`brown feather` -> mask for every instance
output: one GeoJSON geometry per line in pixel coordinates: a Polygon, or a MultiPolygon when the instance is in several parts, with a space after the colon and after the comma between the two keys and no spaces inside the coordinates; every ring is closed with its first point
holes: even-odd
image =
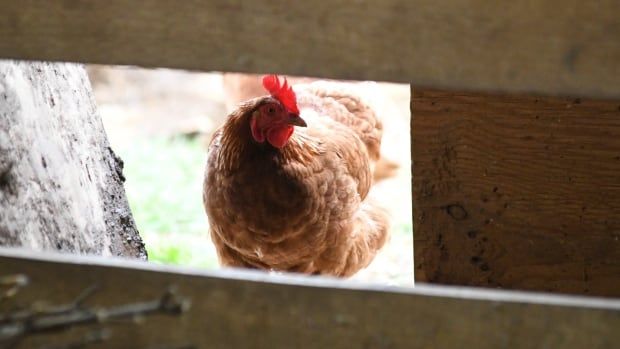
{"type": "Polygon", "coordinates": [[[243,104],[229,116],[226,122],[215,134],[209,147],[203,198],[211,230],[211,235],[223,265],[345,276],[349,276],[368,265],[388,237],[388,218],[384,211],[366,198],[372,182],[369,149],[362,133],[357,132],[330,114],[327,108],[314,108],[312,104],[303,102],[314,98],[302,91],[298,96],[301,115],[308,123],[308,128],[296,128],[289,142],[279,150],[266,143],[256,143],[250,134],[249,119],[255,109],[269,97],[255,98],[243,104]]]}

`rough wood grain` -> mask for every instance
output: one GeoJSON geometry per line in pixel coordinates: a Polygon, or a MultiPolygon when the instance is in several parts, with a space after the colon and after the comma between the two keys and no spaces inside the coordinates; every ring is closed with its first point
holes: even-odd
{"type": "MultiPolygon", "coordinates": [[[[90,307],[148,300],[158,297],[165,288],[172,284],[177,286],[179,295],[191,298],[191,309],[180,318],[162,317],[147,317],[138,325],[127,322],[105,325],[112,332],[109,341],[88,348],[174,348],[190,344],[197,348],[493,348],[503,347],[606,348],[616,346],[620,337],[620,301],[580,297],[568,297],[521,293],[421,286],[414,289],[369,287],[356,283],[312,277],[269,275],[257,272],[222,271],[205,273],[142,263],[45,255],[33,258],[21,252],[0,249],[0,275],[19,272],[30,276],[31,284],[0,308],[5,310],[17,302],[22,305],[41,298],[52,304],[67,302],[94,282],[100,285],[100,290],[84,305],[90,307]]],[[[63,343],[82,336],[88,329],[77,328],[57,338],[54,334],[32,337],[22,343],[24,348],[63,343]]]]}
{"type": "Polygon", "coordinates": [[[35,250],[59,250],[67,252],[146,258],[146,251],[135,226],[123,188],[122,162],[110,148],[100,117],[97,113],[88,78],[82,66],[76,64],[0,61],[0,245],[29,247],[35,250]]]}
{"type": "Polygon", "coordinates": [[[605,102],[582,99],[551,98],[414,90],[412,94],[413,182],[415,249],[415,271],[417,280],[440,283],[615,296],[620,295],[620,102],[605,102]]]}
{"type": "Polygon", "coordinates": [[[261,73],[273,72],[331,78],[410,82],[417,86],[447,87],[452,89],[522,91],[550,94],[620,97],[620,2],[613,0],[591,2],[575,0],[493,2],[481,0],[463,0],[446,3],[424,0],[363,0],[359,1],[335,0],[289,2],[285,0],[229,1],[112,0],[104,1],[75,0],[55,1],[27,0],[4,0],[0,8],[0,57],[25,59],[70,61],[261,73]]]}

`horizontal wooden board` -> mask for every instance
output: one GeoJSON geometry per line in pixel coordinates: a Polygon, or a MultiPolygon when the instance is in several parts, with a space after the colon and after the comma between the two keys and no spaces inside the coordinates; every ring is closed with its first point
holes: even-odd
{"type": "Polygon", "coordinates": [[[446,92],[430,90],[414,90],[412,94],[413,182],[415,249],[415,271],[417,280],[440,283],[615,296],[620,296],[620,102],[604,102],[585,99],[543,98],[521,96],[446,92]]]}
{"type": "Polygon", "coordinates": [[[5,0],[2,4],[0,19],[0,57],[35,60],[53,60],[206,70],[264,73],[271,72],[306,76],[403,82],[410,82],[417,86],[438,87],[463,90],[522,91],[535,93],[608,97],[620,97],[620,2],[615,0],[591,1],[570,0],[493,2],[481,0],[442,2],[422,0],[363,0],[359,1],[329,0],[292,2],[283,0],[231,1],[108,0],[104,1],[76,0],[55,1],[5,0]]]}
{"type": "MultiPolygon", "coordinates": [[[[180,316],[147,316],[138,324],[127,322],[113,322],[105,325],[111,336],[103,343],[87,346],[94,348],[138,347],[143,348],[239,348],[420,348],[450,347],[485,348],[510,347],[601,348],[614,346],[620,339],[620,301],[578,297],[422,286],[409,289],[371,286],[350,282],[312,277],[269,275],[258,272],[225,271],[205,272],[158,266],[152,264],[83,257],[33,254],[29,251],[4,249],[0,249],[0,276],[18,273],[27,275],[31,282],[13,298],[0,303],[0,314],[16,304],[23,306],[34,300],[43,300],[48,304],[68,303],[79,293],[96,283],[100,290],[82,304],[83,308],[123,304],[156,298],[170,285],[176,285],[179,295],[192,301],[189,310],[180,316]]],[[[77,327],[59,334],[55,332],[26,337],[21,347],[36,347],[42,343],[65,343],[84,336],[86,329],[77,327]]]]}

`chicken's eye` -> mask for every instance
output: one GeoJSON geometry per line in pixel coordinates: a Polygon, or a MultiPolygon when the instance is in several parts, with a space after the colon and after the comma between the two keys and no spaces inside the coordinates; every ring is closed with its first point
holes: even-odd
{"type": "Polygon", "coordinates": [[[274,114],[276,110],[275,109],[274,107],[268,107],[267,112],[270,114],[274,114]]]}

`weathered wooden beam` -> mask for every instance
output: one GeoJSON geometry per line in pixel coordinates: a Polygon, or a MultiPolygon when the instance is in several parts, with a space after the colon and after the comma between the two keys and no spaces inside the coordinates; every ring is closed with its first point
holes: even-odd
{"type": "Polygon", "coordinates": [[[620,296],[620,119],[620,102],[473,93],[456,93],[441,91],[414,89],[412,93],[413,187],[415,266],[416,280],[437,283],[586,294],[604,296],[620,296]]]}
{"type": "Polygon", "coordinates": [[[143,1],[121,0],[96,1],[82,0],[49,1],[33,0],[7,0],[2,3],[0,18],[0,57],[35,60],[53,60],[206,70],[235,71],[262,73],[271,72],[334,78],[410,82],[415,85],[465,90],[505,91],[607,97],[620,97],[620,2],[614,0],[588,1],[573,0],[493,2],[481,0],[469,0],[445,3],[422,0],[347,1],[343,0],[300,1],[270,0],[235,2],[224,0],[197,1],[147,0],[143,1]]]}
{"type": "MultiPolygon", "coordinates": [[[[558,348],[602,348],[617,344],[620,339],[620,301],[592,298],[557,296],[514,292],[421,286],[413,288],[399,288],[372,286],[340,280],[225,270],[208,272],[159,266],[145,263],[63,255],[34,255],[30,251],[0,249],[0,275],[22,273],[32,281],[14,297],[0,303],[0,313],[12,308],[12,304],[27,305],[34,300],[43,300],[50,304],[66,303],[92,284],[98,284],[100,290],[82,304],[82,308],[102,306],[113,308],[119,305],[155,299],[170,285],[176,285],[179,296],[191,300],[190,310],[179,316],[148,316],[139,324],[124,323],[103,325],[112,332],[102,347],[176,347],[182,344],[191,344],[198,348],[401,348],[456,347],[484,348],[544,346],[558,348]]],[[[36,347],[42,343],[66,343],[81,337],[93,329],[76,328],[58,335],[54,332],[27,337],[23,342],[24,347],[36,347]]]]}

